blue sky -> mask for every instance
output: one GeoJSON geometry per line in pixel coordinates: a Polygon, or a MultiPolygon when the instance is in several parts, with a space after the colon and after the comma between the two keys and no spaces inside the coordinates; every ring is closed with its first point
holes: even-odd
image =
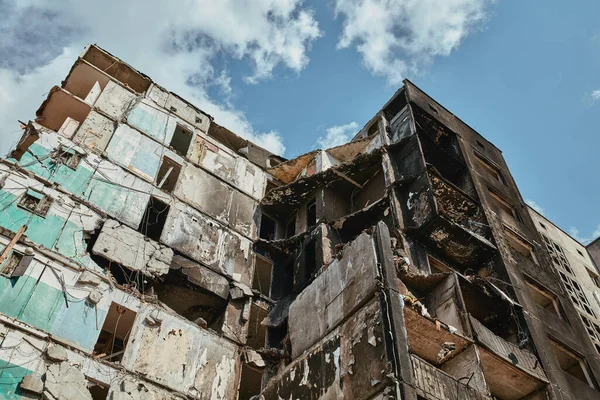
{"type": "Polygon", "coordinates": [[[19,136],[16,119],[30,120],[52,84],[59,84],[85,44],[94,41],[212,114],[218,123],[289,157],[350,137],[375,114],[399,86],[403,76],[410,79],[501,149],[524,197],[536,203],[548,218],[583,241],[600,234],[600,214],[598,210],[600,160],[596,155],[600,140],[600,2],[594,1],[420,0],[344,0],[314,1],[286,0],[226,1],[190,0],[178,6],[156,0],[133,0],[125,6],[116,1],[94,2],[68,0],[49,2],[38,0],[14,1],[0,0],[0,149],[4,154],[19,136]]]}

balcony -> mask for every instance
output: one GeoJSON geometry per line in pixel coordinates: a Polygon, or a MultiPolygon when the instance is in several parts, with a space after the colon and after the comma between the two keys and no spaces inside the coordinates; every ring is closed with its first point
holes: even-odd
{"type": "Polygon", "coordinates": [[[444,254],[447,258],[467,267],[479,267],[491,258],[497,249],[491,242],[491,234],[480,206],[476,201],[450,182],[433,170],[418,177],[406,188],[404,220],[406,228],[410,230],[444,254]]]}
{"type": "Polygon", "coordinates": [[[544,385],[548,384],[548,380],[536,356],[530,352],[506,341],[492,332],[476,319],[471,317],[471,323],[475,337],[482,346],[479,350],[480,357],[486,381],[492,395],[500,400],[515,400],[522,399],[535,392],[543,390],[544,385]]]}
{"type": "Polygon", "coordinates": [[[473,388],[462,381],[459,381],[450,375],[428,363],[412,353],[411,356],[415,387],[418,395],[429,400],[433,399],[440,400],[493,400],[490,396],[473,388]]]}

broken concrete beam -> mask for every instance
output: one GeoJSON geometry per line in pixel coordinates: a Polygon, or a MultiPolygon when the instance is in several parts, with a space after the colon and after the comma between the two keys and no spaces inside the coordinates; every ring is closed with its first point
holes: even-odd
{"type": "Polygon", "coordinates": [[[92,249],[93,253],[134,271],[138,271],[150,276],[159,276],[168,273],[173,256],[173,251],[169,248],[158,243],[144,236],[140,233],[114,220],[107,220],[104,224],[97,240],[92,249]]]}
{"type": "Polygon", "coordinates": [[[95,274],[91,272],[86,270],[80,276],[77,282],[77,283],[82,284],[88,284],[93,286],[97,286],[103,281],[100,277],[95,274]]]}
{"type": "Polygon", "coordinates": [[[246,349],[245,358],[247,363],[253,366],[258,368],[262,368],[266,365],[261,355],[255,351],[251,349],[246,349]]]}
{"type": "Polygon", "coordinates": [[[24,376],[19,386],[20,390],[31,393],[40,394],[42,393],[44,388],[44,384],[40,376],[32,374],[24,376]]]}
{"type": "Polygon", "coordinates": [[[180,269],[188,278],[190,282],[203,288],[226,300],[228,299],[229,293],[229,281],[224,277],[204,266],[179,255],[174,255],[171,264],[171,268],[180,269]]]}

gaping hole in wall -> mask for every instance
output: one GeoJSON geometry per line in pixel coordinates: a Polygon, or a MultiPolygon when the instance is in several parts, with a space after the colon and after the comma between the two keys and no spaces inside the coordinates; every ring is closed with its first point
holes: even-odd
{"type": "Polygon", "coordinates": [[[596,384],[584,358],[575,352],[569,349],[555,340],[551,339],[550,340],[553,352],[562,370],[568,374],[583,382],[588,384],[590,387],[595,388],[596,384]]]}
{"type": "Polygon", "coordinates": [[[167,157],[163,157],[157,176],[156,181],[157,186],[161,189],[167,192],[172,193],[175,188],[179,175],[181,171],[181,165],[167,157]]]}
{"type": "Polygon", "coordinates": [[[305,254],[304,261],[305,271],[304,275],[308,281],[309,280],[312,279],[318,271],[317,256],[317,239],[313,239],[307,243],[305,247],[305,254]]]}
{"type": "Polygon", "coordinates": [[[247,340],[246,344],[251,347],[256,349],[260,349],[266,347],[266,327],[260,324],[268,315],[268,311],[264,309],[253,303],[251,307],[250,317],[249,322],[248,329],[247,340]]]}
{"type": "Polygon", "coordinates": [[[270,180],[268,180],[266,186],[264,194],[266,195],[268,193],[273,189],[279,186],[277,184],[270,180]]]}
{"type": "Polygon", "coordinates": [[[93,105],[100,94],[110,80],[110,78],[100,71],[86,63],[82,61],[77,61],[74,67],[67,78],[63,83],[63,88],[83,100],[87,103],[93,105]]]}
{"type": "Polygon", "coordinates": [[[271,298],[277,300],[286,296],[293,292],[294,283],[293,268],[293,261],[291,260],[287,262],[280,261],[274,264],[273,271],[273,276],[271,290],[271,298]]]}
{"type": "Polygon", "coordinates": [[[468,169],[462,160],[462,157],[454,157],[439,147],[431,137],[427,135],[419,135],[421,146],[425,160],[431,170],[432,169],[443,178],[455,186],[460,190],[470,196],[476,198],[476,192],[469,173],[468,169]]]}
{"type": "Polygon", "coordinates": [[[252,289],[256,290],[266,297],[270,296],[271,281],[273,264],[267,259],[257,254],[255,264],[253,281],[252,285],[252,289]]]}
{"type": "Polygon", "coordinates": [[[296,223],[297,213],[293,213],[293,214],[289,219],[286,225],[286,238],[290,238],[294,236],[296,233],[296,223]]]}
{"type": "Polygon", "coordinates": [[[464,279],[459,279],[461,291],[464,301],[466,311],[495,335],[504,340],[520,347],[529,347],[529,340],[526,332],[521,327],[526,326],[519,308],[512,305],[499,295],[493,292],[487,286],[484,290],[478,286],[471,283],[464,279]]]}
{"type": "Polygon", "coordinates": [[[384,106],[383,111],[385,117],[390,123],[394,118],[407,104],[406,94],[404,88],[402,90],[395,94],[394,98],[390,101],[384,106]]]}
{"type": "Polygon", "coordinates": [[[32,189],[27,189],[26,193],[22,196],[18,204],[18,206],[38,215],[44,217],[47,213],[52,203],[52,199],[42,193],[32,189]]]}
{"type": "Polygon", "coordinates": [[[260,394],[262,387],[262,379],[263,373],[257,370],[250,367],[246,364],[242,364],[242,370],[239,391],[238,400],[250,400],[254,396],[260,394]]]}
{"type": "Polygon", "coordinates": [[[91,109],[90,105],[57,87],[51,90],[48,98],[37,111],[36,122],[45,127],[59,133],[67,138],[71,138],[81,123],[85,120],[91,109]]]}
{"type": "MultiPolygon", "coordinates": [[[[160,301],[183,317],[200,325],[220,332],[222,324],[222,318],[227,306],[227,300],[213,292],[191,282],[186,275],[179,270],[170,270],[162,282],[154,284],[152,288],[153,293],[157,296],[160,301]]],[[[200,277],[200,283],[204,283],[205,279],[200,277]]]]}
{"type": "Polygon", "coordinates": [[[66,166],[71,169],[76,170],[83,156],[73,150],[63,146],[60,146],[59,148],[53,156],[53,159],[56,165],[61,164],[66,166]]]}
{"type": "Polygon", "coordinates": [[[557,316],[557,317],[562,318],[562,314],[559,302],[556,295],[550,291],[544,288],[532,279],[526,276],[526,283],[529,294],[533,301],[540,307],[557,316]]]}
{"type": "Polygon", "coordinates": [[[277,327],[272,327],[268,328],[267,335],[267,343],[269,348],[283,349],[284,345],[284,341],[288,333],[288,325],[286,321],[277,327]]]}
{"type": "Polygon", "coordinates": [[[138,231],[148,237],[156,241],[159,241],[169,212],[169,205],[160,200],[155,197],[151,196],[146,209],[144,213],[140,224],[138,228],[138,231]]]}
{"type": "Polygon", "coordinates": [[[170,145],[180,156],[185,157],[188,151],[192,140],[193,134],[192,132],[178,124],[174,132],[170,142],[170,145]]]}
{"type": "Polygon", "coordinates": [[[94,46],[91,46],[82,58],[100,70],[121,82],[126,86],[139,93],[143,93],[150,87],[151,81],[143,75],[119,60],[94,46]]]}
{"type": "Polygon", "coordinates": [[[92,399],[93,400],[104,400],[108,399],[109,390],[109,386],[104,385],[94,382],[89,382],[88,387],[88,389],[91,395],[92,399]]]}
{"type": "Polygon", "coordinates": [[[306,209],[307,227],[311,227],[315,226],[317,221],[316,202],[316,198],[312,198],[308,203],[306,207],[306,209]]]}
{"type": "Polygon", "coordinates": [[[276,236],[276,221],[268,216],[262,213],[261,218],[259,237],[266,240],[274,240],[276,236]]]}
{"type": "Polygon", "coordinates": [[[112,302],[106,316],[100,333],[94,348],[94,354],[97,358],[111,362],[120,362],[124,354],[133,325],[136,316],[135,312],[127,308],[116,303],[112,302]]]}

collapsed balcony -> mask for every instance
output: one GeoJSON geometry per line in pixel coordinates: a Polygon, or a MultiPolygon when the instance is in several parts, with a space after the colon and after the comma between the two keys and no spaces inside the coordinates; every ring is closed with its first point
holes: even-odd
{"type": "Polygon", "coordinates": [[[423,397],[434,399],[456,398],[461,399],[473,398],[468,390],[461,386],[457,389],[464,391],[464,397],[456,396],[456,380],[468,379],[465,385],[479,391],[481,395],[490,394],[499,400],[533,399],[536,393],[542,392],[548,381],[536,356],[526,348],[528,344],[527,335],[521,331],[517,318],[519,306],[497,287],[480,278],[474,279],[478,284],[474,284],[460,274],[437,273],[427,276],[416,273],[403,272],[401,276],[406,288],[404,315],[409,344],[413,359],[416,384],[423,397]],[[450,385],[455,387],[453,393],[446,393],[447,385],[435,386],[430,377],[435,377],[435,382],[450,380],[450,385]]]}
{"type": "Polygon", "coordinates": [[[433,172],[422,174],[403,191],[407,207],[403,208],[405,225],[407,229],[435,248],[447,258],[467,267],[478,269],[495,254],[496,248],[491,241],[491,234],[479,204],[447,180],[433,172]]]}
{"type": "Polygon", "coordinates": [[[262,207],[264,211],[282,221],[288,221],[292,216],[297,215],[297,219],[295,233],[301,233],[321,220],[332,221],[357,211],[383,197],[385,185],[383,175],[381,171],[381,151],[374,152],[359,155],[351,161],[329,168],[322,172],[298,179],[289,184],[272,189],[262,200],[262,207]],[[312,197],[315,210],[304,210],[303,205],[310,209],[312,197]],[[314,218],[309,218],[314,212],[314,218]],[[334,198],[325,199],[326,196],[334,198]]]}

